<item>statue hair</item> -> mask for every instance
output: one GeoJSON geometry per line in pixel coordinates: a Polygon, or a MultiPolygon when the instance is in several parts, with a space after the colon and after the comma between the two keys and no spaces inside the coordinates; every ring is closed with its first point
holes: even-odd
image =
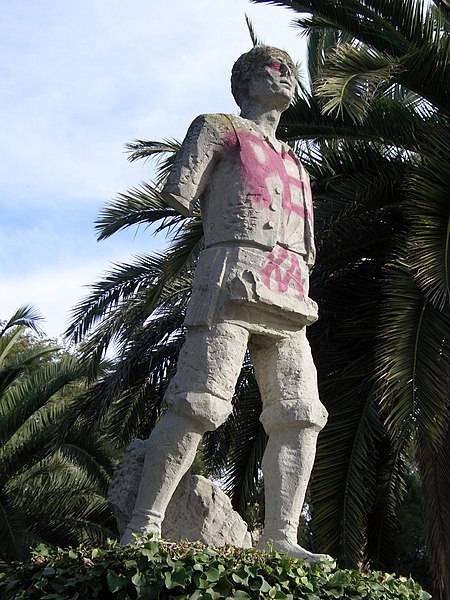
{"type": "Polygon", "coordinates": [[[231,89],[234,99],[240,108],[247,95],[247,83],[258,71],[262,71],[272,59],[279,58],[285,61],[293,69],[295,68],[291,57],[284,51],[280,49],[266,45],[256,45],[249,51],[241,55],[236,61],[233,66],[231,76],[231,89]]]}

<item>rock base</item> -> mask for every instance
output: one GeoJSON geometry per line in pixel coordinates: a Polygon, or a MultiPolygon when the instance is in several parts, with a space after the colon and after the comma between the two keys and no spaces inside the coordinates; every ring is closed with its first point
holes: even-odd
{"type": "MultiPolygon", "coordinates": [[[[191,541],[199,541],[207,545],[218,547],[229,545],[245,548],[251,548],[251,537],[245,522],[232,507],[230,499],[217,485],[202,476],[186,474],[182,479],[169,504],[162,526],[162,538],[174,541],[185,539],[191,541]]],[[[147,444],[145,440],[135,439],[128,446],[111,480],[108,493],[108,500],[113,509],[117,522],[119,534],[122,535],[131,517],[141,476],[147,444]]]]}

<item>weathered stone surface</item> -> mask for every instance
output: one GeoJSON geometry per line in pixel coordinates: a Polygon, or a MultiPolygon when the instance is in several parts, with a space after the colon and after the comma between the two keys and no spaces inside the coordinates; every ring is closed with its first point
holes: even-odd
{"type": "Polygon", "coordinates": [[[229,545],[245,548],[251,548],[251,539],[245,523],[238,513],[233,510],[230,499],[219,487],[209,480],[202,476],[189,474],[184,476],[170,502],[162,526],[162,537],[169,539],[180,539],[185,538],[191,541],[199,540],[208,545],[219,547],[229,545]]]}
{"type": "MultiPolygon", "coordinates": [[[[200,541],[208,545],[219,547],[226,545],[247,548],[251,547],[251,539],[245,523],[238,513],[233,510],[230,499],[219,487],[205,477],[187,474],[183,478],[177,488],[168,506],[162,526],[162,538],[174,541],[181,539],[192,541],[200,541]]],[[[122,536],[131,517],[140,480],[148,441],[134,439],[127,448],[114,474],[109,487],[108,499],[115,513],[120,535],[122,536]]]]}

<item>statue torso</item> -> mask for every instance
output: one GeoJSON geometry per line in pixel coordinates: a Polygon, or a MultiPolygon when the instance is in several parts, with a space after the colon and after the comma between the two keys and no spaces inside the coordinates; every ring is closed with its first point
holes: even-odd
{"type": "Polygon", "coordinates": [[[200,197],[206,247],[223,244],[242,243],[270,250],[278,245],[306,257],[311,247],[312,217],[311,195],[307,173],[289,146],[279,141],[281,151],[276,148],[251,121],[239,117],[224,115],[206,115],[196,119],[188,132],[176,165],[172,172],[165,190],[185,197],[200,197]]]}

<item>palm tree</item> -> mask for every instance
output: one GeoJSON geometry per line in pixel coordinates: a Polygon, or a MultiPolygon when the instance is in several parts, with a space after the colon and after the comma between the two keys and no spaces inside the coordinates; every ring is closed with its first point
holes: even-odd
{"type": "Polygon", "coordinates": [[[450,82],[449,57],[449,12],[447,6],[407,0],[386,3],[361,0],[272,2],[296,11],[296,24],[309,34],[314,96],[300,98],[283,120],[285,137],[294,141],[303,136],[315,141],[318,154],[310,153],[309,167],[316,175],[316,200],[322,238],[314,284],[325,312],[313,331],[322,386],[322,396],[332,415],[321,439],[312,490],[315,503],[315,535],[353,563],[357,557],[358,537],[365,530],[365,557],[376,563],[385,556],[392,536],[384,535],[399,496],[404,458],[413,445],[420,470],[426,518],[427,542],[438,596],[448,598],[450,568],[448,550],[450,546],[448,466],[449,422],[449,229],[450,215],[447,188],[450,158],[448,131],[450,82]],[[360,491],[367,485],[373,498],[360,491]],[[360,252],[353,241],[360,239],[360,252]]]}
{"type": "Polygon", "coordinates": [[[39,317],[31,307],[22,307],[0,330],[0,559],[4,561],[23,559],[28,555],[30,546],[43,542],[60,545],[78,544],[86,541],[99,542],[114,534],[113,520],[105,499],[108,479],[112,469],[111,446],[100,436],[75,428],[63,434],[62,423],[82,385],[84,371],[77,358],[60,352],[53,344],[27,335],[28,330],[38,331],[39,317]]]}
{"type": "MultiPolygon", "coordinates": [[[[413,449],[419,463],[427,521],[427,541],[438,594],[444,599],[448,589],[449,505],[448,466],[449,382],[449,210],[446,191],[450,150],[448,139],[448,11],[443,5],[427,7],[411,0],[383,2],[317,0],[306,2],[271,2],[297,11],[297,25],[308,32],[312,93],[304,85],[293,107],[284,116],[278,134],[297,148],[313,177],[319,252],[311,283],[312,295],[321,306],[321,319],[309,329],[323,398],[331,418],[320,439],[311,488],[314,534],[320,548],[336,556],[345,567],[363,563],[389,568],[395,533],[395,512],[402,495],[406,465],[413,449]]],[[[183,334],[182,321],[194,264],[202,243],[201,217],[183,218],[166,206],[158,190],[170,166],[177,143],[137,141],[129,146],[132,160],[153,157],[160,160],[157,186],[146,185],[124,194],[104,210],[97,224],[100,239],[137,223],[157,224],[158,230],[170,232],[169,250],[164,254],[141,258],[110,273],[77,308],[68,333],[74,341],[83,341],[84,355],[95,367],[112,340],[120,348],[114,371],[91,388],[86,397],[85,415],[108,418],[124,442],[136,434],[147,435],[158,417],[165,386],[174,369],[183,334]]],[[[204,449],[207,468],[224,472],[235,506],[241,509],[250,498],[266,439],[257,419],[260,408],[250,362],[245,361],[237,389],[233,414],[225,425],[207,438],[204,449]]]]}

